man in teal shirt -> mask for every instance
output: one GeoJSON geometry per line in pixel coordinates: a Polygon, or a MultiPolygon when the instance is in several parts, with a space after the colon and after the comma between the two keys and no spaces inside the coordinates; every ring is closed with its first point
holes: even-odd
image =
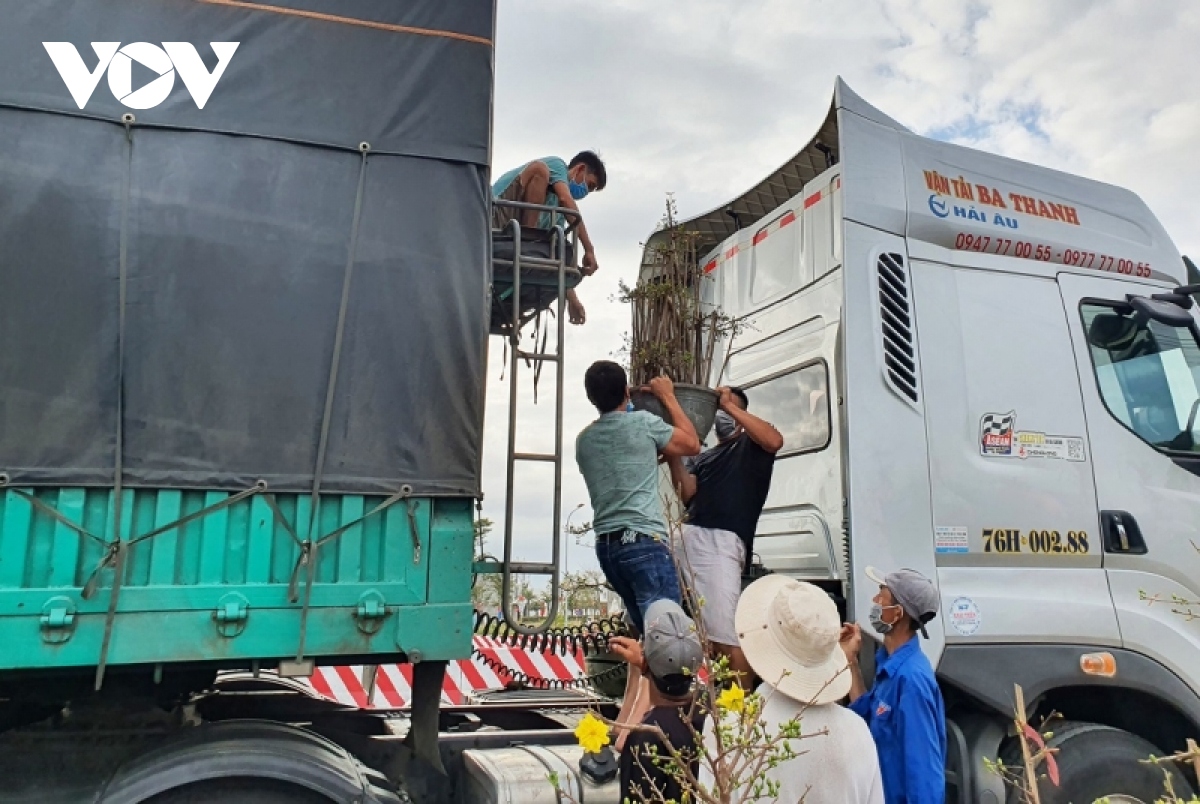
{"type": "MultiPolygon", "coordinates": [[[[599,156],[590,150],[578,153],[569,163],[558,157],[545,157],[533,160],[502,175],[493,183],[492,191],[494,199],[557,207],[578,211],[577,202],[591,193],[603,190],[606,185],[606,168],[599,156]]],[[[508,207],[493,206],[492,229],[503,229],[520,214],[521,227],[551,229],[559,216],[533,210],[519,211],[508,207]]],[[[581,216],[576,230],[584,252],[581,269],[584,275],[589,276],[598,269],[594,247],[581,216]]],[[[586,313],[573,288],[566,293],[571,323],[584,324],[586,313]]]]}
{"type": "MultiPolygon", "coordinates": [[[[629,411],[629,392],[625,370],[613,361],[597,361],[585,372],[585,389],[601,416],[580,433],[576,442],[576,459],[587,486],[592,507],[597,559],[608,583],[621,598],[629,618],[640,636],[644,631],[644,615],[651,604],[663,598],[682,604],[676,567],[670,551],[659,488],[659,454],[669,458],[697,455],[701,444],[691,423],[678,404],[671,379],[659,376],[650,382],[650,389],[663,404],[675,426],[646,411],[629,411]]],[[[639,722],[648,707],[649,691],[639,674],[631,667],[619,722],[639,722]]],[[[618,737],[618,750],[624,735],[618,737]]]]}

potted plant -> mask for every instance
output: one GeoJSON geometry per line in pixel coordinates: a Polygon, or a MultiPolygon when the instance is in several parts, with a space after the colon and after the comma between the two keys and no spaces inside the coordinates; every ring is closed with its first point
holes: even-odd
{"type": "Polygon", "coordinates": [[[698,243],[699,233],[679,225],[674,199],[668,194],[665,213],[658,229],[665,234],[653,248],[652,269],[644,271],[634,287],[621,283],[618,298],[631,306],[631,331],[627,337],[632,402],[635,408],[648,410],[670,421],[658,400],[643,387],[655,376],[665,375],[674,380],[677,400],[696,428],[698,437],[703,439],[711,428],[718,405],[717,394],[709,385],[714,354],[719,342],[736,335],[742,324],[716,307],[702,303],[703,283],[715,281],[701,270],[698,243]]]}

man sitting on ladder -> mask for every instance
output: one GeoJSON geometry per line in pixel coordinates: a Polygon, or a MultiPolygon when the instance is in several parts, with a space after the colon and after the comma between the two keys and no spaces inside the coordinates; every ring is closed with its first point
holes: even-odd
{"type": "MultiPolygon", "coordinates": [[[[559,157],[545,157],[531,161],[500,176],[493,185],[492,190],[494,199],[550,206],[560,206],[578,212],[577,202],[591,193],[603,190],[606,185],[606,168],[597,154],[591,151],[582,151],[573,158],[569,164],[559,157]]],[[[551,229],[555,224],[550,213],[493,206],[492,229],[503,229],[520,213],[521,227],[551,229]]],[[[581,269],[583,274],[588,277],[598,269],[593,246],[581,216],[577,229],[579,240],[585,249],[581,269]]],[[[584,324],[587,314],[573,288],[565,293],[571,324],[584,324]]]]}

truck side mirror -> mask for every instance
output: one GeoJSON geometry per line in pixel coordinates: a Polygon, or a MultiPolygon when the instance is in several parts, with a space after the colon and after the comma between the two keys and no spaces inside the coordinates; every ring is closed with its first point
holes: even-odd
{"type": "MultiPolygon", "coordinates": [[[[1175,294],[1157,294],[1150,298],[1131,294],[1126,297],[1128,302],[1136,312],[1165,325],[1173,327],[1189,327],[1193,322],[1192,315],[1183,305],[1172,298],[1175,294]]],[[[1187,307],[1191,307],[1191,298],[1184,296],[1175,297],[1187,301],[1187,307]]]]}
{"type": "MultiPolygon", "coordinates": [[[[1186,269],[1188,285],[1190,287],[1200,287],[1200,270],[1188,256],[1184,255],[1182,257],[1186,269]]],[[[1196,290],[1190,290],[1189,293],[1196,293],[1196,290]]]]}

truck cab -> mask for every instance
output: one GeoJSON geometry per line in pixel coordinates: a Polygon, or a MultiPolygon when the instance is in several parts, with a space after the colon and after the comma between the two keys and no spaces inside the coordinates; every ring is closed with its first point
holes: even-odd
{"type": "MultiPolygon", "coordinates": [[[[1147,205],[1128,190],[916,135],[857,96],[839,80],[830,112],[809,144],[771,176],[727,205],[683,223],[707,244],[705,299],[747,325],[716,352],[727,356],[713,378],[746,389],[753,412],[778,426],[785,439],[756,538],[756,560],[767,569],[823,585],[862,624],[877,588],[862,575],[865,566],[915,568],[938,582],[942,606],[922,645],[937,669],[949,718],[948,801],[1003,801],[1008,794],[985,760],[1013,757],[1014,684],[1022,688],[1032,722],[1051,714],[1061,784],[1044,783],[1042,801],[1091,801],[1106,795],[1148,801],[1163,793],[1163,769],[1140,761],[1186,748],[1187,737],[1200,734],[1200,677],[1196,672],[1200,565],[1195,524],[1200,508],[1200,342],[1186,264],[1147,205]]],[[[1174,772],[1176,793],[1190,783],[1174,772]]]]}

